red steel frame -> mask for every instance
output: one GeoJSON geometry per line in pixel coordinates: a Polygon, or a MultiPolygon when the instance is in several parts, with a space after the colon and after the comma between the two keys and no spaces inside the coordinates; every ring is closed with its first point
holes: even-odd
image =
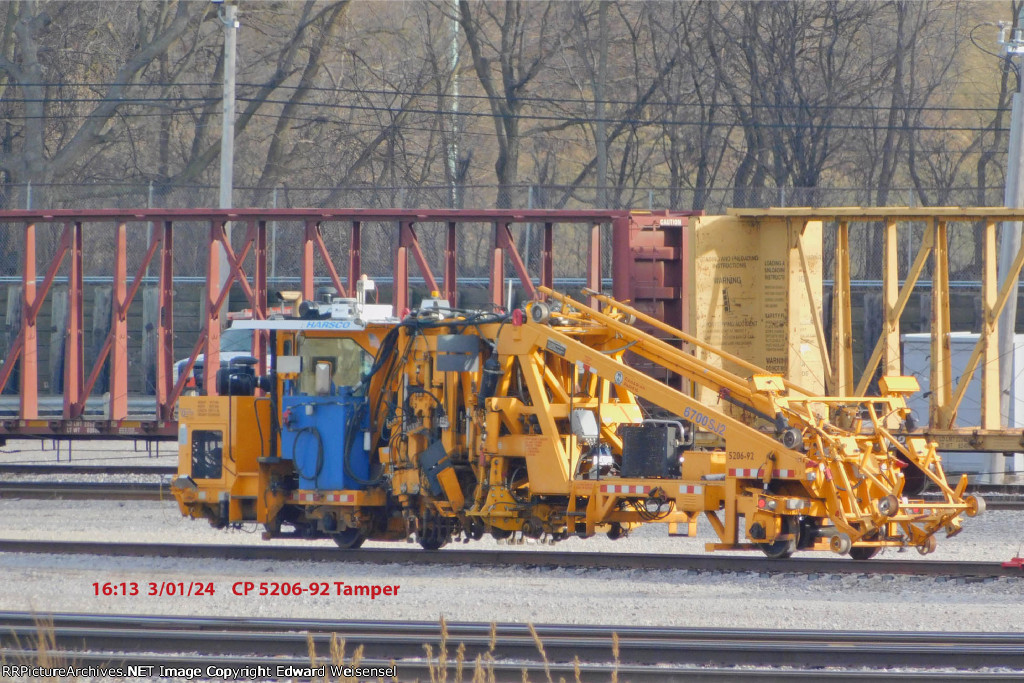
{"type": "MultiPolygon", "coordinates": [[[[16,363],[21,363],[18,419],[0,420],[0,440],[10,436],[76,438],[174,438],[178,430],[173,408],[197,355],[205,353],[207,368],[218,368],[222,308],[232,284],[238,283],[257,319],[267,317],[267,224],[273,221],[301,222],[305,226],[301,247],[301,292],[306,299],[313,299],[317,252],[331,281],[342,297],[349,294],[325,244],[320,226],[326,221],[351,224],[348,264],[350,281],[361,273],[361,234],[364,223],[391,223],[398,228],[398,246],[394,261],[394,306],[399,315],[410,306],[409,263],[415,261],[428,287],[454,301],[457,290],[457,226],[466,223],[492,225],[493,237],[489,269],[492,303],[501,306],[506,258],[529,298],[538,294],[509,226],[526,223],[543,225],[538,280],[543,286],[553,286],[554,232],[558,224],[589,224],[587,264],[587,287],[600,290],[602,273],[601,226],[610,225],[613,236],[613,277],[631,283],[630,254],[631,235],[658,228],[661,219],[668,225],[685,225],[689,213],[606,211],[526,210],[390,210],[354,209],[108,210],[1,211],[0,225],[20,225],[24,240],[22,276],[22,326],[0,369],[0,392],[7,385],[16,363]],[[189,221],[209,224],[206,316],[186,369],[173,387],[173,285],[172,256],[174,223],[189,221]],[[128,419],[129,366],[127,312],[154,258],[159,265],[159,317],[157,333],[156,404],[153,415],[128,419]],[[112,276],[114,282],[111,329],[92,368],[86,374],[83,335],[83,227],[87,223],[113,226],[116,248],[112,276]],[[70,257],[68,330],[65,347],[62,419],[39,419],[37,316],[65,257],[70,257]],[[447,225],[443,279],[439,285],[420,246],[415,226],[426,223],[447,225]],[[63,236],[41,282],[37,281],[36,225],[64,224],[63,236]],[[130,284],[126,272],[128,245],[126,227],[129,222],[148,222],[153,237],[130,284]],[[82,419],[86,402],[108,357],[110,362],[109,420],[82,419]],[[237,253],[226,235],[228,222],[247,230],[237,253]],[[220,250],[225,252],[228,272],[221,287],[220,250]],[[250,252],[255,254],[251,281],[243,266],[250,252]]],[[[257,338],[254,353],[264,362],[266,338],[257,338]]],[[[214,393],[214,371],[205,373],[207,393],[214,393]]],[[[615,295],[626,299],[631,289],[616,282],[615,295]]],[[[680,286],[674,295],[686,298],[680,286]]]]}

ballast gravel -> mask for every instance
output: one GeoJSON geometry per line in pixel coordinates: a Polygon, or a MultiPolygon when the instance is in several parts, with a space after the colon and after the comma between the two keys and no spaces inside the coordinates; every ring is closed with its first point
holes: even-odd
{"type": "MultiPolygon", "coordinates": [[[[60,612],[237,616],[320,619],[380,619],[521,622],[845,630],[1024,631],[1024,577],[977,581],[898,576],[717,573],[681,571],[458,567],[434,567],[297,561],[285,562],[160,558],[128,558],[4,553],[0,555],[0,610],[32,610],[42,614],[60,612]],[[258,595],[261,584],[309,584],[398,586],[397,595],[362,596],[352,595],[258,595]],[[215,594],[188,597],[149,595],[149,583],[214,583],[215,594]],[[139,595],[96,596],[96,584],[138,584],[139,595]],[[253,583],[256,595],[235,595],[232,586],[253,583]]],[[[80,501],[0,499],[0,539],[262,545],[258,529],[218,530],[180,516],[173,498],[162,501],[80,501]]],[[[1022,552],[1024,512],[993,511],[966,521],[961,535],[940,541],[933,555],[884,553],[881,558],[912,557],[924,563],[933,560],[1005,561],[1022,552]]],[[[606,538],[570,539],[556,545],[499,545],[489,538],[459,548],[701,554],[712,533],[703,521],[697,539],[667,537],[664,525],[649,525],[616,542],[606,538]]],[[[160,464],[175,464],[174,455],[137,459],[130,447],[94,452],[92,460],[160,464]]],[[[53,461],[53,454],[8,447],[0,451],[0,462],[53,461]]],[[[391,547],[395,544],[368,543],[363,547],[391,547]]],[[[330,541],[314,541],[315,545],[334,548],[330,541]]],[[[298,541],[273,541],[277,545],[295,545],[298,541]]]]}

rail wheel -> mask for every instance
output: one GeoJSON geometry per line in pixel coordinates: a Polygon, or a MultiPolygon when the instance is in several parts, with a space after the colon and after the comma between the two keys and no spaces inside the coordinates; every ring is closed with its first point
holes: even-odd
{"type": "Polygon", "coordinates": [[[852,548],[852,543],[850,537],[844,533],[836,533],[830,540],[830,549],[837,554],[843,555],[849,552],[852,548]]]}
{"type": "Polygon", "coordinates": [[[789,428],[782,433],[780,439],[783,445],[789,449],[803,451],[804,449],[803,434],[798,428],[789,428]]]}
{"type": "Polygon", "coordinates": [[[423,537],[418,539],[418,543],[426,550],[438,550],[446,544],[447,540],[437,536],[431,536],[429,537],[423,537]]]}
{"type": "Polygon", "coordinates": [[[771,543],[760,543],[759,546],[766,556],[772,559],[784,559],[789,557],[794,553],[797,548],[799,537],[799,523],[796,517],[789,516],[783,516],[781,519],[781,527],[780,534],[790,536],[790,538],[777,540],[771,543]]]}
{"type": "Polygon", "coordinates": [[[474,540],[481,540],[486,531],[486,526],[480,518],[476,517],[469,518],[467,533],[468,537],[474,540]]]}
{"type": "Polygon", "coordinates": [[[419,522],[416,534],[417,541],[425,550],[437,550],[449,543],[453,534],[459,530],[457,520],[446,518],[428,510],[423,515],[419,522]]]}
{"type": "Polygon", "coordinates": [[[607,536],[610,540],[617,540],[627,536],[627,530],[623,528],[619,522],[614,522],[608,527],[607,536]]]}
{"type": "Polygon", "coordinates": [[[986,511],[986,501],[979,495],[973,495],[964,497],[964,501],[968,506],[966,513],[968,517],[974,517],[983,513],[986,511]]]}
{"type": "Polygon", "coordinates": [[[921,494],[928,486],[931,480],[927,476],[916,464],[912,463],[901,454],[897,453],[896,458],[903,464],[902,471],[905,483],[902,492],[903,496],[916,496],[921,494]]]}
{"type": "Polygon", "coordinates": [[[525,537],[533,539],[540,539],[544,532],[543,523],[541,520],[535,517],[532,517],[525,521],[522,526],[522,532],[525,537]]]}
{"type": "Polygon", "coordinates": [[[883,517],[890,517],[896,514],[899,510],[899,502],[895,495],[887,495],[879,500],[877,504],[879,512],[883,517]]]}
{"type": "Polygon", "coordinates": [[[810,516],[802,516],[798,518],[799,530],[797,550],[807,549],[813,547],[819,535],[821,528],[818,519],[810,516]]]}
{"type": "Polygon", "coordinates": [[[551,309],[545,302],[536,301],[531,303],[529,310],[529,314],[531,321],[540,324],[546,323],[550,319],[551,313],[551,309]]]}
{"type": "MultiPolygon", "coordinates": [[[[870,560],[876,556],[882,548],[879,546],[852,546],[848,553],[851,558],[855,560],[862,561],[870,560]]],[[[871,535],[873,536],[863,538],[867,541],[874,541],[878,539],[877,535],[871,535]]]]}
{"type": "Polygon", "coordinates": [[[937,544],[937,540],[934,535],[930,535],[917,547],[919,554],[926,555],[935,551],[937,544]]]}
{"type": "Polygon", "coordinates": [[[365,542],[366,538],[359,529],[353,528],[349,528],[333,535],[334,542],[342,549],[357,549],[365,542]]]}

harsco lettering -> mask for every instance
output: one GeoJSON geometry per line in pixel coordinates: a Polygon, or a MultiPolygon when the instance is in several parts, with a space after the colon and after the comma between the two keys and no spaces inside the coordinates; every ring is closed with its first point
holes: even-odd
{"type": "Polygon", "coordinates": [[[316,330],[338,330],[353,329],[357,327],[351,321],[329,320],[322,320],[318,321],[309,321],[303,326],[305,329],[316,330]]]}

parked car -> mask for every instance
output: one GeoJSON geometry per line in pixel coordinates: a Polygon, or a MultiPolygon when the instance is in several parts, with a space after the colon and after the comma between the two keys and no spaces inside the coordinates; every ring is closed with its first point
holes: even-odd
{"type": "MultiPolygon", "coordinates": [[[[253,329],[240,329],[231,327],[226,329],[221,333],[220,342],[220,367],[227,367],[232,359],[241,356],[248,356],[252,354],[253,329]]],[[[185,384],[185,391],[197,391],[203,386],[205,367],[204,354],[200,354],[193,365],[191,375],[185,384]]],[[[188,357],[174,362],[173,381],[175,385],[188,363],[188,357]]]]}

